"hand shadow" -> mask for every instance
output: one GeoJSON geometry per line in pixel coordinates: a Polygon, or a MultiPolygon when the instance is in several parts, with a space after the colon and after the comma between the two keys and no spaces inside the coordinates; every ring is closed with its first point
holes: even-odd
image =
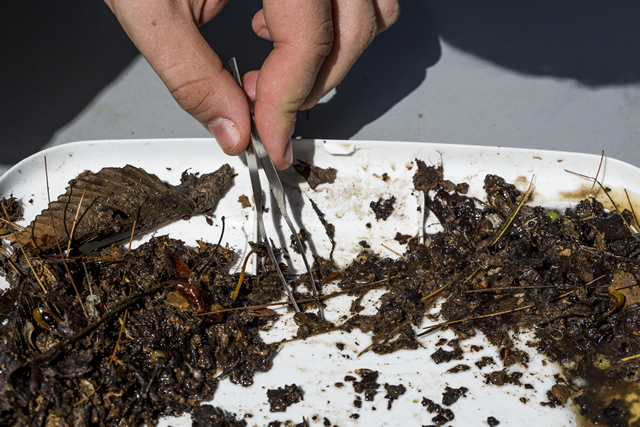
{"type": "Polygon", "coordinates": [[[0,140],[2,144],[2,164],[13,164],[38,151],[50,140],[53,134],[79,114],[104,87],[113,81],[137,54],[137,50],[104,2],[80,0],[68,0],[63,2],[47,1],[36,4],[28,2],[6,2],[3,7],[0,29],[0,57],[3,63],[0,69],[0,140]]]}
{"type": "Polygon", "coordinates": [[[310,110],[299,112],[294,136],[305,138],[349,139],[365,126],[381,116],[421,85],[427,75],[427,69],[437,63],[441,54],[440,45],[437,32],[425,1],[406,1],[401,3],[402,11],[399,19],[392,27],[378,36],[355,64],[349,73],[337,88],[333,97],[327,102],[318,104],[310,110]]]}
{"type": "Polygon", "coordinates": [[[593,0],[569,1],[542,0],[532,1],[500,1],[448,0],[444,1],[429,1],[429,13],[437,24],[439,35],[448,43],[458,48],[503,67],[523,74],[572,79],[585,86],[592,87],[638,83],[640,79],[640,3],[628,1],[618,2],[605,2],[593,0]]]}

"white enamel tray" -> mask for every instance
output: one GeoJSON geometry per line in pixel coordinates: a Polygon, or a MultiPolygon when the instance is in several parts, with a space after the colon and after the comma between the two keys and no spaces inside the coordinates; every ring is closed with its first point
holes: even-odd
{"type": "MultiPolygon", "coordinates": [[[[468,387],[467,395],[451,406],[456,418],[447,425],[468,426],[487,426],[487,417],[493,416],[504,426],[536,425],[555,426],[576,426],[575,415],[570,407],[552,409],[541,406],[559,370],[523,344],[531,337],[513,337],[520,348],[528,352],[531,362],[521,381],[534,385],[533,391],[510,385],[499,387],[484,384],[484,374],[502,368],[495,349],[480,336],[462,343],[465,359],[437,365],[429,356],[437,349],[433,344],[443,337],[451,339],[455,336],[448,331],[434,333],[422,341],[423,349],[378,356],[371,352],[356,356],[372,342],[367,335],[356,331],[351,334],[336,332],[285,345],[277,355],[271,372],[256,374],[254,386],[244,388],[223,380],[212,403],[246,420],[249,426],[262,426],[273,420],[301,422],[303,416],[313,425],[323,426],[325,417],[332,426],[417,426],[433,424],[433,416],[420,404],[424,396],[440,404],[445,387],[468,387]],[[388,411],[383,386],[372,402],[363,401],[360,410],[353,405],[356,394],[344,377],[361,368],[379,370],[378,382],[405,386],[407,390],[388,411]],[[289,407],[285,413],[269,413],[266,390],[294,383],[302,386],[305,400],[289,407]],[[497,363],[480,370],[473,365],[483,356],[493,356],[497,363]],[[473,369],[457,374],[445,374],[446,370],[460,363],[468,364],[473,369]],[[483,346],[480,352],[469,352],[472,344],[483,346]],[[344,343],[344,349],[338,350],[336,343],[344,343]],[[345,387],[336,387],[335,382],[343,382],[345,387]]],[[[325,215],[326,220],[335,225],[337,246],[334,256],[339,265],[346,266],[361,250],[360,241],[366,240],[374,251],[385,256],[396,257],[381,244],[401,253],[405,248],[393,239],[397,233],[417,235],[421,232],[423,199],[420,193],[411,189],[416,157],[430,165],[442,162],[446,180],[470,183],[469,194],[484,199],[483,180],[487,173],[498,174],[524,191],[535,173],[535,191],[532,203],[550,206],[559,206],[586,196],[593,182],[568,172],[564,169],[595,177],[601,156],[561,152],[425,143],[302,140],[294,142],[294,158],[339,170],[336,183],[311,189],[294,170],[281,173],[294,223],[305,226],[310,236],[310,252],[329,258],[330,243],[309,201],[313,199],[325,215]],[[395,211],[387,221],[376,221],[368,203],[392,196],[396,197],[395,211]]],[[[248,251],[247,240],[254,240],[255,220],[253,207],[243,208],[237,198],[244,194],[252,200],[247,168],[241,159],[224,156],[213,139],[87,141],[62,145],[36,154],[20,162],[0,178],[0,195],[12,194],[22,201],[25,218],[31,219],[47,205],[44,160],[46,155],[52,199],[63,193],[68,181],[84,170],[97,171],[103,167],[129,164],[141,167],[173,185],[178,184],[182,171],[208,173],[229,162],[237,174],[234,185],[217,207],[211,227],[201,216],[160,228],[156,234],[168,234],[191,245],[198,239],[216,243],[220,235],[223,215],[227,224],[222,244],[229,244],[243,257],[248,251]]],[[[640,205],[640,169],[613,159],[605,159],[599,178],[608,187],[617,203],[627,199],[622,190],[626,188],[636,206],[640,205]]],[[[273,208],[264,220],[273,226],[267,233],[282,246],[288,247],[290,233],[273,208]]],[[[281,310],[284,316],[264,339],[270,343],[296,334],[291,313],[281,310]]],[[[330,300],[326,317],[338,323],[341,316],[348,313],[351,296],[330,300]]],[[[373,313],[382,290],[372,290],[365,299],[366,312],[373,313]]],[[[191,425],[187,416],[162,420],[163,425],[191,425]]],[[[295,254],[290,253],[295,267],[302,270],[295,254]]],[[[337,286],[328,285],[325,292],[337,291],[337,286]]],[[[430,219],[430,231],[438,226],[430,219]]]]}

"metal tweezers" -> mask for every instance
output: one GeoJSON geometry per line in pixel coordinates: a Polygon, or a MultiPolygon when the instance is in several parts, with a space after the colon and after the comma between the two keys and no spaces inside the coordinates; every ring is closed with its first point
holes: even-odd
{"type": "MultiPolygon", "coordinates": [[[[283,187],[275,168],[261,140],[257,130],[253,113],[251,113],[251,144],[246,153],[257,216],[257,234],[258,242],[264,244],[274,267],[292,304],[297,312],[301,311],[280,268],[269,240],[266,234],[263,218],[263,211],[262,190],[259,175],[258,160],[268,180],[270,188],[279,209],[292,233],[296,245],[301,255],[308,273],[309,279],[320,316],[323,317],[317,286],[310,268],[304,249],[292,222],[287,212],[284,191],[283,187]]],[[[243,87],[235,58],[231,58],[226,67],[238,84],[243,87]]]]}

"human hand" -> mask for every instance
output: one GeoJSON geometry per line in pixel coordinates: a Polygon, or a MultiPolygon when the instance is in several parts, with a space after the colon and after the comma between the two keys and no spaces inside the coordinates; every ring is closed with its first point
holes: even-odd
{"type": "Polygon", "coordinates": [[[285,169],[292,163],[293,155],[291,142],[297,111],[311,108],[341,81],[358,58],[378,33],[382,32],[396,21],[400,12],[398,0],[263,0],[263,8],[253,17],[252,26],[257,35],[274,43],[274,48],[259,70],[249,72],[243,76],[244,93],[224,67],[221,61],[199,32],[198,27],[214,18],[226,4],[228,0],[105,0],[129,36],[165,84],[180,106],[210,131],[227,154],[238,155],[246,149],[250,140],[249,101],[254,102],[254,118],[263,143],[277,169],[285,169]]]}

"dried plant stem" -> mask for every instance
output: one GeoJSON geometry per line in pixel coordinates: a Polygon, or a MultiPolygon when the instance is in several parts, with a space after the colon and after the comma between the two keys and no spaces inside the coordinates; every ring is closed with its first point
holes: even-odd
{"type": "Polygon", "coordinates": [[[640,358],[640,354],[637,354],[635,355],[623,358],[619,360],[619,363],[625,363],[632,360],[640,358]]]}
{"type": "Polygon", "coordinates": [[[595,187],[596,183],[598,177],[603,163],[604,157],[604,150],[602,150],[598,169],[588,196],[588,198],[592,197],[592,194],[595,187]]]}
{"type": "MultiPolygon", "coordinates": [[[[46,156],[44,158],[45,173],[47,193],[48,205],[50,215],[51,223],[53,229],[56,242],[60,254],[64,255],[60,243],[57,233],[53,216],[53,211],[51,205],[50,191],[49,184],[47,163],[46,156]]],[[[69,268],[67,263],[63,255],[62,259],[64,265],[68,276],[74,289],[81,307],[86,319],[89,319],[89,317],[79,292],[76,286],[69,268]]]]}
{"type": "MultiPolygon", "coordinates": [[[[524,204],[530,196],[532,192],[535,175],[531,179],[528,189],[523,197],[521,201],[516,208],[511,214],[508,219],[504,222],[494,237],[489,244],[489,246],[494,246],[510,226],[513,222],[524,204]]],[[[506,199],[510,202],[510,197],[506,199]]]]}
{"type": "Polygon", "coordinates": [[[367,352],[377,344],[383,341],[387,341],[395,336],[397,332],[398,331],[406,325],[411,323],[411,320],[409,320],[404,322],[396,328],[390,332],[387,336],[383,338],[373,339],[371,344],[357,355],[357,357],[359,357],[367,352]]]}
{"type": "Polygon", "coordinates": [[[124,330],[126,320],[128,312],[128,308],[127,308],[124,313],[122,322],[118,337],[115,346],[114,350],[112,354],[109,359],[110,359],[109,364],[113,361],[117,361],[117,360],[115,356],[117,352],[121,338],[122,335],[124,330]]]}
{"type": "Polygon", "coordinates": [[[605,189],[603,185],[595,178],[590,177],[586,175],[575,172],[565,169],[566,172],[580,176],[587,179],[593,179],[601,188],[611,203],[629,231],[637,240],[640,240],[640,237],[636,237],[638,233],[635,233],[630,225],[624,217],[621,212],[617,205],[605,189]]]}
{"type": "Polygon", "coordinates": [[[463,322],[493,317],[516,312],[528,309],[534,306],[533,304],[525,306],[514,309],[473,317],[455,320],[444,322],[434,325],[427,327],[425,331],[417,335],[419,337],[423,336],[441,327],[463,322]]]}
{"type": "MultiPolygon", "coordinates": [[[[31,270],[39,284],[45,294],[47,293],[47,290],[39,276],[36,272],[32,265],[28,256],[21,243],[16,238],[16,241],[22,252],[31,270]]],[[[9,220],[9,216],[3,201],[2,203],[2,208],[7,219],[8,220],[9,220]]]]}
{"type": "Polygon", "coordinates": [[[1,218],[0,217],[0,222],[6,223],[6,224],[11,226],[11,227],[20,231],[23,231],[25,228],[7,219],[1,218]]]}
{"type": "Polygon", "coordinates": [[[637,217],[632,203],[631,202],[627,189],[625,187],[624,191],[630,208],[631,209],[633,218],[636,224],[636,225],[640,226],[640,222],[637,217]]]}
{"type": "Polygon", "coordinates": [[[134,219],[132,229],[130,238],[128,247],[128,251],[131,251],[132,243],[134,237],[134,233],[137,219],[134,219]]]}
{"type": "Polygon", "coordinates": [[[213,255],[215,261],[218,262],[217,259],[218,250],[221,244],[225,231],[225,216],[222,216],[221,219],[222,224],[222,228],[218,242],[213,255]]]}
{"type": "Polygon", "coordinates": [[[235,301],[238,295],[242,285],[245,274],[247,264],[250,257],[254,252],[253,248],[252,248],[245,258],[237,285],[232,296],[232,301],[235,301]]]}
{"type": "Polygon", "coordinates": [[[18,276],[22,277],[22,274],[12,262],[11,262],[9,254],[4,250],[5,249],[0,248],[0,253],[4,255],[7,259],[7,261],[14,270],[18,275],[18,276]]]}
{"type": "MultiPolygon", "coordinates": [[[[334,327],[307,335],[306,337],[302,338],[297,337],[288,339],[282,340],[277,343],[279,345],[296,341],[312,337],[317,336],[336,331],[341,329],[343,325],[339,325],[334,327]]],[[[310,302],[314,302],[316,300],[311,298],[310,302]]]]}
{"type": "Polygon", "coordinates": [[[126,298],[122,301],[116,304],[110,311],[103,315],[94,322],[89,324],[74,335],[65,339],[48,350],[30,360],[29,364],[37,365],[53,358],[67,345],[81,338],[92,331],[104,322],[114,316],[122,310],[127,308],[134,303],[146,296],[151,295],[169,285],[169,282],[164,282],[136,295],[126,298]]]}
{"type": "Polygon", "coordinates": [[[86,396],[76,403],[74,406],[77,406],[81,404],[88,399],[100,389],[104,382],[104,378],[102,378],[100,384],[92,391],[86,396]]]}
{"type": "MultiPolygon", "coordinates": [[[[205,316],[219,314],[227,312],[243,310],[258,310],[275,306],[280,306],[291,305],[292,301],[280,301],[282,302],[277,302],[260,305],[241,307],[237,307],[195,314],[195,316],[205,316]]],[[[398,275],[360,286],[347,290],[334,293],[327,295],[320,296],[321,300],[329,299],[353,292],[385,283],[392,279],[399,277],[398,275]]],[[[308,298],[304,299],[295,300],[299,304],[313,302],[315,302],[315,298],[308,298]]]]}
{"type": "Polygon", "coordinates": [[[386,244],[381,244],[381,246],[395,254],[405,260],[407,260],[408,259],[401,254],[385,245],[386,244]]]}
{"type": "Polygon", "coordinates": [[[67,251],[66,253],[69,254],[71,247],[72,242],[80,210],[85,194],[86,190],[83,190],[83,192],[78,205],[75,216],[68,242],[67,251]]]}
{"type": "MultiPolygon", "coordinates": [[[[464,269],[456,278],[440,288],[428,295],[422,298],[421,300],[423,303],[427,300],[433,298],[439,294],[445,289],[451,285],[455,283],[461,278],[464,273],[464,269]]],[[[479,267],[471,273],[463,282],[463,284],[468,282],[476,273],[482,269],[482,267],[479,267]]]]}

